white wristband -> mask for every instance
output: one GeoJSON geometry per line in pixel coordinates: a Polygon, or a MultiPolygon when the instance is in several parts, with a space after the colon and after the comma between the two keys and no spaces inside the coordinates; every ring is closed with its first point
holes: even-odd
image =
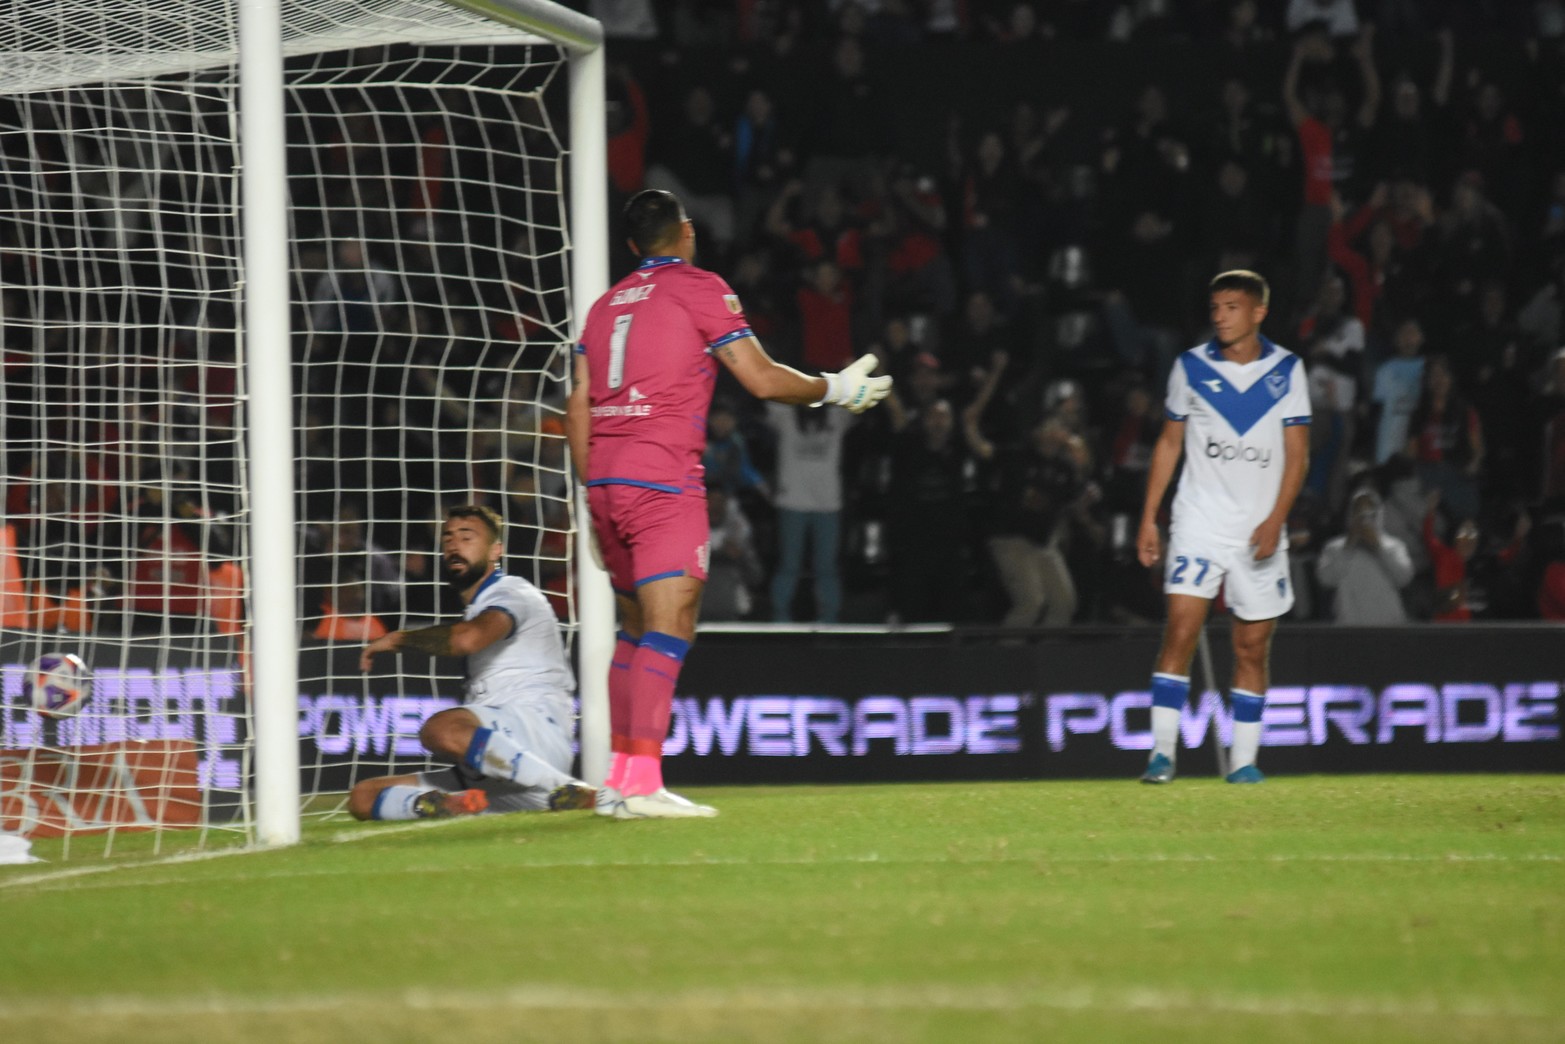
{"type": "Polygon", "coordinates": [[[840,400],[841,394],[840,386],[841,382],[838,373],[823,373],[819,375],[826,381],[826,390],[821,399],[811,404],[812,407],[819,407],[826,404],[835,404],[840,400]]]}

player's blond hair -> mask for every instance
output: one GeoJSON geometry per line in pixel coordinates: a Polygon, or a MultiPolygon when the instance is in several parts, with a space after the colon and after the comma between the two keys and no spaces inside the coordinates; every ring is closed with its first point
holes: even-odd
{"type": "Polygon", "coordinates": [[[1238,291],[1248,294],[1254,298],[1264,307],[1269,305],[1270,288],[1267,279],[1252,270],[1237,269],[1223,272],[1214,277],[1209,284],[1209,293],[1216,293],[1220,291],[1238,291]]]}

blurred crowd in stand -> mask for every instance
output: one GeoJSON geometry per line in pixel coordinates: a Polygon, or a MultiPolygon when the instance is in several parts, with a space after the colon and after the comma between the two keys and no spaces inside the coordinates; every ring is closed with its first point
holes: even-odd
{"type": "Polygon", "coordinates": [[[1153,620],[1161,613],[1160,578],[1135,564],[1132,542],[1168,370],[1178,352],[1205,340],[1205,283],[1221,269],[1258,269],[1274,289],[1265,334],[1306,359],[1314,412],[1312,466],[1288,530],[1301,618],[1356,623],[1565,616],[1565,107],[1565,3],[1381,0],[1101,0],[602,3],[585,5],[610,31],[611,173],[617,200],[645,186],[677,191],[697,224],[702,263],[727,276],[772,354],[808,370],[835,368],[870,351],[898,381],[889,406],[854,421],[818,411],[757,405],[725,379],[710,421],[714,588],[705,616],[767,620],[953,621],[1018,626],[1153,620]]]}
{"type": "MultiPolygon", "coordinates": [[[[1565,617],[1565,27],[1565,0],[808,0],[589,0],[608,32],[611,210],[644,186],[676,190],[697,225],[700,262],[731,282],[767,350],[804,370],[833,370],[870,351],[897,380],[886,406],[863,415],[759,404],[723,374],[711,413],[707,474],[713,547],[705,619],[1053,626],[1150,621],[1162,615],[1161,577],[1137,565],[1132,542],[1168,371],[1178,352],[1207,339],[1205,284],[1218,270],[1255,268],[1274,292],[1264,333],[1305,358],[1314,412],[1311,470],[1288,529],[1300,619],[1348,623],[1565,617]]],[[[552,181],[559,148],[530,97],[482,114],[496,97],[431,91],[441,104],[407,118],[384,86],[345,87],[291,124],[300,535],[308,633],[348,641],[443,611],[430,520],[449,504],[474,499],[503,510],[516,563],[561,601],[569,588],[561,395],[568,321],[558,197],[532,188],[552,181]]],[[[159,271],[181,283],[174,295],[138,293],[135,269],[98,269],[86,245],[42,281],[59,292],[21,295],[30,256],[26,221],[0,221],[0,304],[6,352],[7,515],[15,526],[27,567],[66,590],[109,591],[133,609],[137,569],[232,554],[236,448],[233,314],[210,304],[231,281],[210,260],[233,249],[195,215],[221,201],[169,163],[159,185],[119,184],[119,197],[189,197],[187,222],[161,226],[159,271]],[[49,398],[92,374],[86,409],[62,422],[49,398]],[[73,321],[97,331],[112,311],[121,344],[72,342],[73,321]],[[39,338],[76,368],[51,377],[39,338]],[[78,304],[70,286],[116,286],[127,287],[78,304]],[[122,548],[99,559],[49,547],[122,548]]],[[[65,189],[12,171],[1,187],[15,216],[65,189]]],[[[121,218],[80,232],[83,242],[143,243],[152,230],[121,218]]],[[[34,147],[68,152],[68,121],[33,132],[34,147]]],[[[193,573],[178,591],[160,574],[164,597],[205,598],[193,573]]],[[[135,105],[103,117],[135,141],[135,105]]],[[[616,241],[612,277],[635,262],[616,241]]],[[[226,119],[213,107],[168,122],[226,119]]]]}

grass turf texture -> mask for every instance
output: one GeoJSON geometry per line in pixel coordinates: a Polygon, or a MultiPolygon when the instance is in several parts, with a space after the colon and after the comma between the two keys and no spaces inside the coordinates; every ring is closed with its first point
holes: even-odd
{"type": "Polygon", "coordinates": [[[1184,1040],[1562,1041],[1565,1030],[1565,777],[1285,777],[1251,788],[1191,778],[1157,789],[1127,781],[762,788],[691,791],[723,809],[719,820],[620,823],[580,813],[484,817],[436,824],[314,823],[296,848],[184,862],[119,860],[101,874],[91,861],[0,869],[0,1041],[705,1040],[724,1041],[1184,1040]]]}

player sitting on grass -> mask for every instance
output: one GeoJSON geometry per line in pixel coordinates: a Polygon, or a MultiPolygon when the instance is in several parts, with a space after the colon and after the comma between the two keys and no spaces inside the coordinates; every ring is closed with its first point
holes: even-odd
{"type": "Polygon", "coordinates": [[[1169,376],[1164,427],[1153,453],[1137,544],[1139,561],[1147,568],[1163,561],[1168,620],[1152,680],[1153,751],[1141,781],[1160,785],[1173,781],[1180,715],[1188,696],[1190,667],[1211,602],[1221,589],[1233,613],[1232,752],[1228,783],[1259,783],[1265,779],[1255,765],[1269,671],[1269,650],[1276,622],[1293,604],[1284,525],[1307,471],[1311,412],[1304,366],[1297,356],[1260,335],[1270,293],[1265,279],[1252,271],[1238,270],[1221,273],[1210,284],[1209,304],[1215,339],[1179,355],[1169,376]],[[1169,546],[1165,555],[1156,517],[1182,455],[1185,461],[1173,504],[1169,546]]]}
{"type": "Polygon", "coordinates": [[[435,655],[467,656],[466,703],[432,715],[420,729],[420,741],[433,755],[455,762],[450,769],[361,781],[350,793],[349,810],[358,819],[398,820],[445,817],[489,811],[560,810],[592,807],[596,790],[571,776],[574,678],[564,653],[555,616],[541,591],[523,579],[506,575],[499,564],[504,553],[499,515],[487,507],[461,506],[449,510],[440,538],[445,581],[458,591],[466,609],[461,623],[390,633],[364,646],[360,668],[369,671],[377,654],[412,649],[435,655]]]}

